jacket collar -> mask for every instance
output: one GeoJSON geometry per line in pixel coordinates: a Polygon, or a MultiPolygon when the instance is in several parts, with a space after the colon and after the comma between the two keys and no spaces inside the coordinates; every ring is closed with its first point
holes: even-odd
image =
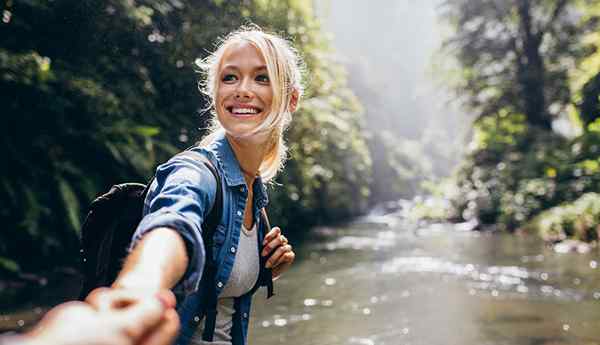
{"type": "Polygon", "coordinates": [[[245,182],[237,159],[226,137],[224,132],[220,132],[210,146],[210,149],[213,153],[223,173],[226,183],[228,187],[243,185],[245,182]]]}
{"type": "MultiPolygon", "coordinates": [[[[212,151],[219,165],[220,169],[223,173],[223,176],[228,187],[234,187],[246,184],[238,161],[229,142],[226,137],[224,131],[222,131],[217,134],[214,141],[209,146],[209,150],[212,151]]],[[[266,206],[268,202],[268,198],[266,188],[262,181],[262,179],[259,175],[254,182],[253,190],[258,209],[262,208],[266,206]]]]}

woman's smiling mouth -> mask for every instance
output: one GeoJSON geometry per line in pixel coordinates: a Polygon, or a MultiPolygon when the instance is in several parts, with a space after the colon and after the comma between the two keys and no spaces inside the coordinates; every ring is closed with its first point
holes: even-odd
{"type": "Polygon", "coordinates": [[[231,107],[226,107],[227,111],[233,115],[236,116],[252,116],[258,114],[263,110],[258,108],[252,107],[245,107],[229,106],[231,107]]]}

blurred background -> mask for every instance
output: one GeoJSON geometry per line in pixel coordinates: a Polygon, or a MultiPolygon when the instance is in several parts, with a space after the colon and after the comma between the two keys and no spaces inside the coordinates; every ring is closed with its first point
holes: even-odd
{"type": "Polygon", "coordinates": [[[262,296],[255,298],[250,344],[600,344],[600,280],[597,243],[600,226],[600,70],[600,0],[281,0],[162,0],[5,0],[0,6],[0,167],[0,331],[27,329],[50,307],[79,294],[79,232],[90,201],[116,183],[149,180],[156,166],[201,138],[208,119],[207,100],[196,90],[200,76],[194,62],[210,54],[217,39],[244,24],[253,23],[291,39],[304,57],[306,94],[287,134],[291,158],[276,184],[270,186],[270,216],[297,245],[298,258],[292,270],[277,282],[278,296],[264,303],[262,296]]]}

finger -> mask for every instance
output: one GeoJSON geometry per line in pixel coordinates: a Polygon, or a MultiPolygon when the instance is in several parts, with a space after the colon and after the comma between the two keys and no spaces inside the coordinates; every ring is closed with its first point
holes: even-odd
{"type": "Polygon", "coordinates": [[[179,331],[180,327],[180,323],[179,318],[176,311],[172,309],[168,309],[163,315],[161,322],[153,329],[146,333],[142,339],[139,343],[139,345],[165,345],[172,344],[174,339],[177,335],[179,331]]]}
{"type": "Polygon", "coordinates": [[[174,308],[176,305],[176,298],[172,291],[170,290],[163,290],[157,294],[157,298],[162,302],[165,308],[174,308]]]}
{"type": "Polygon", "coordinates": [[[282,263],[274,267],[273,267],[272,271],[273,277],[275,280],[277,278],[290,267],[293,262],[295,258],[295,254],[292,250],[292,252],[288,252],[284,254],[283,255],[282,263]]]}
{"type": "Polygon", "coordinates": [[[270,242],[281,234],[281,229],[278,227],[274,227],[268,232],[263,241],[263,245],[265,245],[270,242]]]}
{"type": "MultiPolygon", "coordinates": [[[[113,320],[131,340],[137,341],[149,331],[159,325],[165,312],[165,308],[162,301],[157,298],[150,298],[117,312],[114,317],[113,320]]],[[[106,315],[111,315],[107,313],[106,315]]]]}
{"type": "Polygon", "coordinates": [[[105,293],[110,289],[106,287],[101,287],[95,289],[91,291],[85,299],[85,302],[94,307],[98,307],[100,296],[101,295],[105,293]]]}
{"type": "Polygon", "coordinates": [[[271,256],[267,261],[266,263],[266,267],[269,268],[277,266],[281,264],[283,262],[280,262],[286,252],[291,252],[292,248],[291,245],[283,245],[278,248],[271,256]]]}
{"type": "Polygon", "coordinates": [[[275,267],[279,267],[281,265],[291,265],[295,259],[295,254],[292,249],[291,251],[285,252],[280,260],[280,264],[275,265],[275,267]]]}
{"type": "Polygon", "coordinates": [[[40,322],[40,324],[55,322],[65,322],[69,323],[75,321],[82,321],[83,319],[87,319],[95,313],[95,310],[91,308],[91,306],[85,303],[77,301],[71,301],[59,305],[49,310],[40,322]]]}
{"type": "Polygon", "coordinates": [[[261,253],[262,256],[268,256],[274,249],[283,245],[284,245],[284,243],[280,236],[277,236],[265,245],[261,253]]]}
{"type": "Polygon", "coordinates": [[[131,306],[137,303],[142,299],[142,295],[136,291],[117,289],[106,289],[95,295],[93,299],[96,309],[100,311],[104,311],[118,309],[123,309],[131,306]]]}

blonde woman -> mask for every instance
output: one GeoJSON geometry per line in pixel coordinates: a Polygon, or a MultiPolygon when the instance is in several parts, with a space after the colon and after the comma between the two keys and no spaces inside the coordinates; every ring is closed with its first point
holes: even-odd
{"type": "Polygon", "coordinates": [[[286,157],[286,148],[283,137],[302,92],[299,61],[296,51],[282,38],[251,26],[235,32],[225,38],[214,53],[200,64],[207,76],[201,90],[210,96],[215,116],[210,134],[193,150],[209,159],[221,177],[222,217],[213,237],[216,268],[215,282],[206,281],[202,275],[206,259],[201,234],[202,224],[216,199],[216,179],[207,167],[177,156],[159,167],[147,197],[142,221],[134,234],[133,248],[112,288],[95,294],[91,302],[101,309],[108,309],[148,297],[166,287],[182,294],[178,310],[181,321],[181,333],[177,343],[235,345],[246,344],[248,324],[252,296],[259,286],[272,286],[272,282],[294,262],[295,254],[279,228],[268,229],[259,212],[267,203],[265,184],[281,170],[286,157]],[[212,283],[218,297],[216,317],[207,315],[207,297],[201,293],[212,283]]]}

